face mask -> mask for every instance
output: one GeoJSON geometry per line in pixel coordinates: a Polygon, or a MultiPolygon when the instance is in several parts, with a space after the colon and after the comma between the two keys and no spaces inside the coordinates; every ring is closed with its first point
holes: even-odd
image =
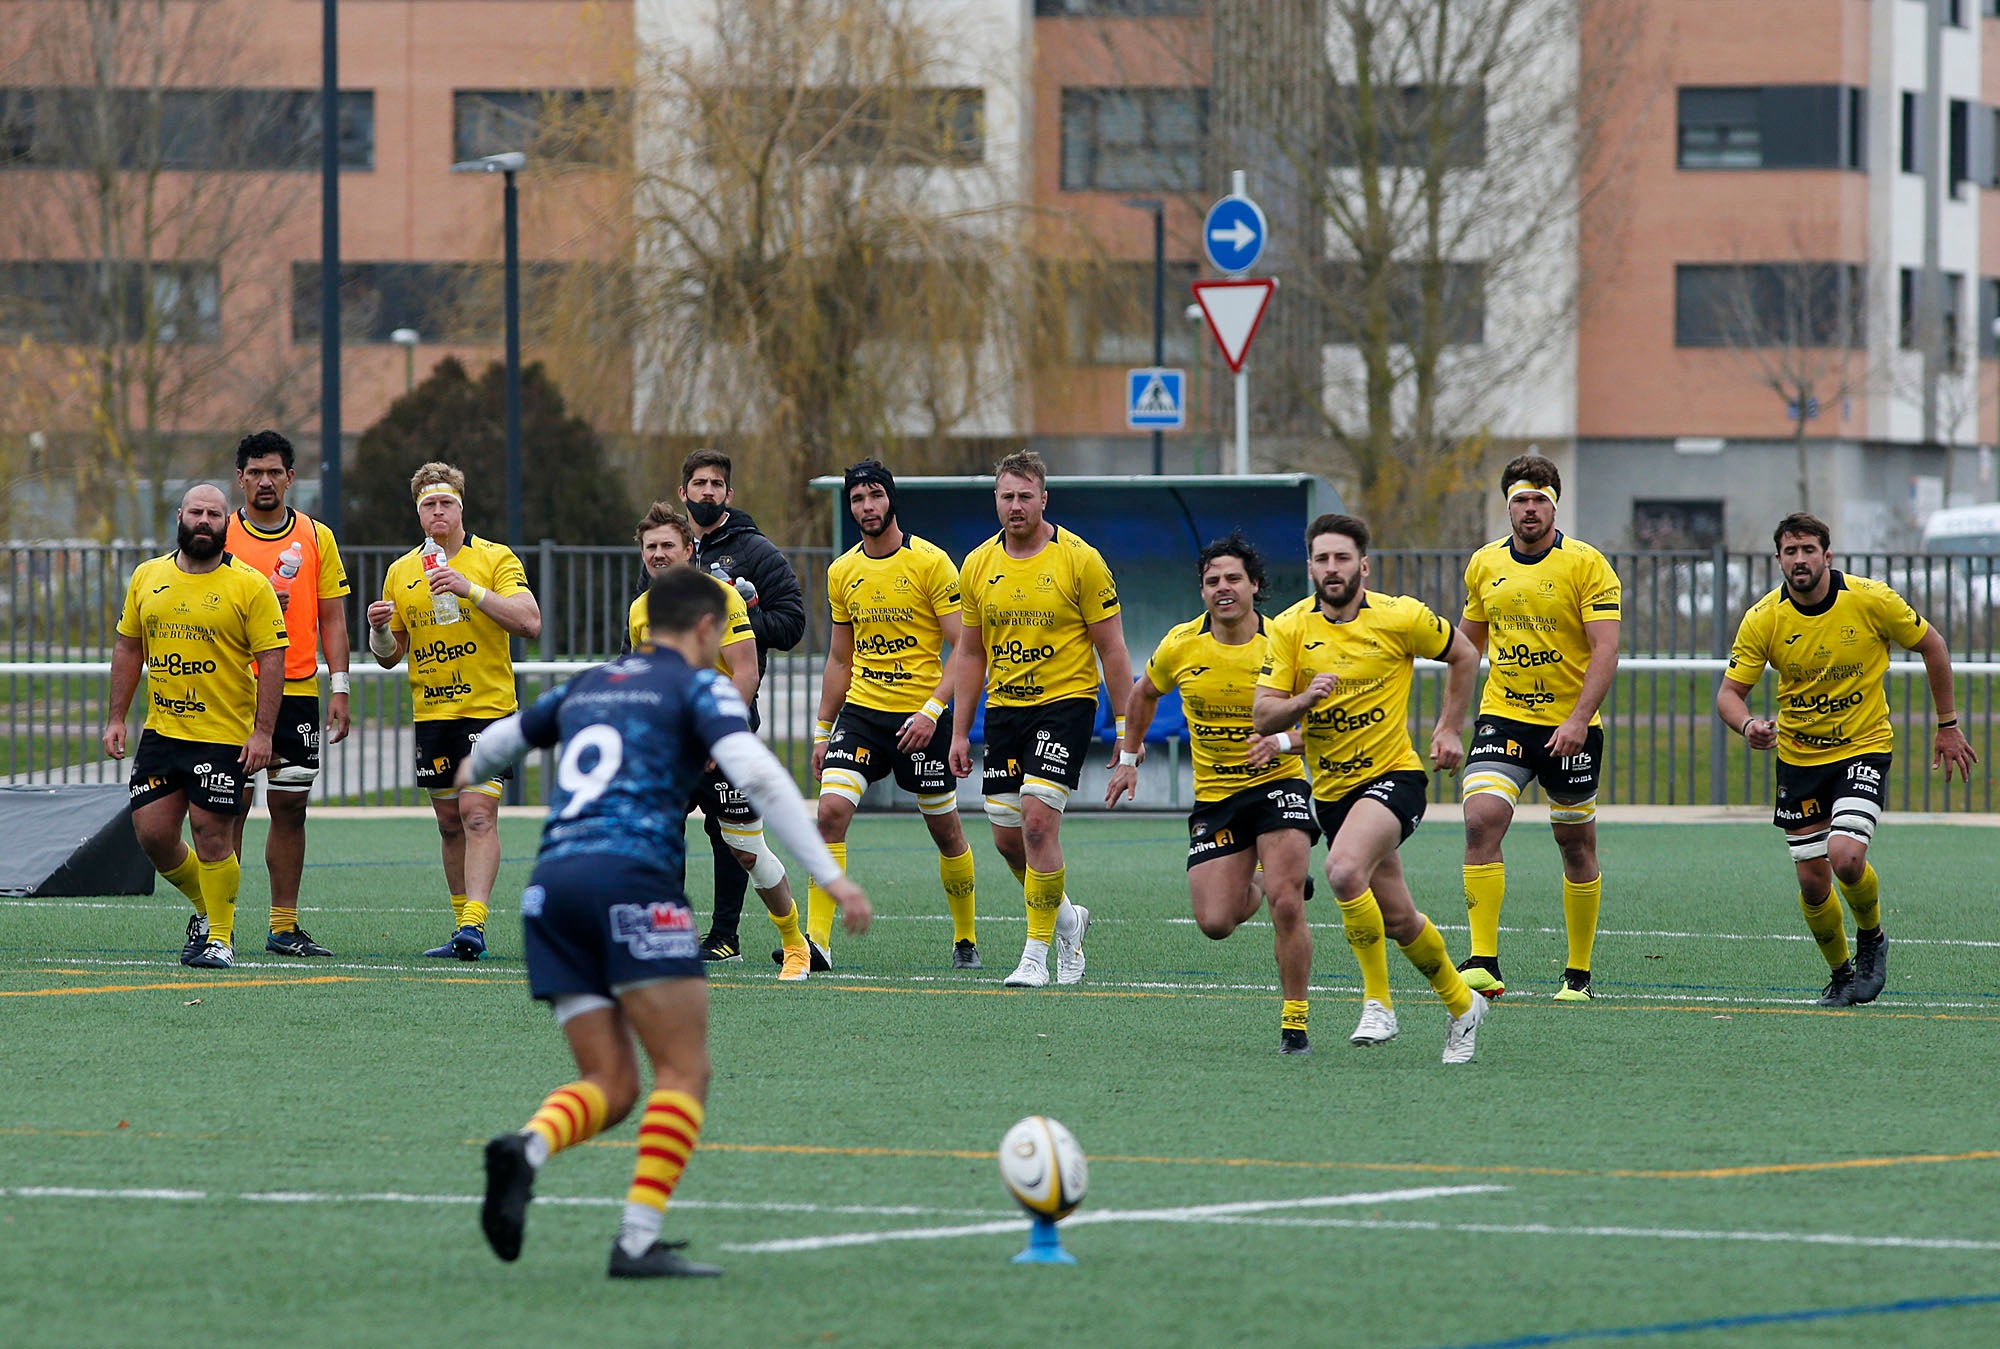
{"type": "Polygon", "coordinates": [[[726,513],[726,508],[722,503],[692,501],[687,503],[689,516],[695,524],[705,529],[713,526],[719,522],[726,513]]]}

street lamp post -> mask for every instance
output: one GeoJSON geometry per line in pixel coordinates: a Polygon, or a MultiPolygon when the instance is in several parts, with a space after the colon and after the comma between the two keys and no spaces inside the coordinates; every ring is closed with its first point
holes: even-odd
{"type": "MultiPolygon", "coordinates": [[[[1153,220],[1153,249],[1154,271],[1153,304],[1153,367],[1164,366],[1164,202],[1158,199],[1131,198],[1124,201],[1125,206],[1151,212],[1153,220]]],[[[1152,433],[1152,472],[1156,477],[1164,473],[1163,431],[1156,429],[1152,433]]]]}
{"type": "Polygon", "coordinates": [[[336,535],[342,528],[341,371],[339,193],[337,0],[322,0],[321,179],[322,202],[321,315],[321,411],[321,516],[336,535]]]}
{"type": "Polygon", "coordinates": [[[420,340],[420,334],[416,329],[405,327],[394,329],[390,335],[391,342],[401,347],[405,354],[406,382],[406,395],[412,391],[414,378],[414,351],[420,340]]]}
{"type": "Polygon", "coordinates": [[[506,485],[506,543],[518,552],[523,544],[522,498],[523,488],[521,408],[518,204],[516,176],[525,167],[526,157],[522,152],[506,152],[452,164],[452,173],[499,173],[503,175],[505,354],[506,485]]]}

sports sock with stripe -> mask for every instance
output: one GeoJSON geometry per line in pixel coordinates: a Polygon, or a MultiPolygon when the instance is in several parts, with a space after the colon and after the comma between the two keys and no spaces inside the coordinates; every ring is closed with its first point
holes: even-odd
{"type": "Polygon", "coordinates": [[[1501,911],[1505,893],[1505,863],[1498,862],[1489,864],[1467,864],[1463,866],[1463,881],[1470,931],[1470,956],[1496,959],[1501,911]]]}
{"type": "Polygon", "coordinates": [[[938,862],[939,877],[953,921],[954,941],[976,942],[975,927],[975,865],[970,847],[957,856],[940,856],[938,862]]]}
{"type": "MultiPolygon", "coordinates": [[[[831,895],[822,886],[817,877],[809,881],[807,902],[806,933],[824,949],[830,950],[832,930],[837,912],[837,906],[831,895]]],[[[847,865],[848,846],[844,841],[825,845],[844,873],[847,865]]]]}
{"type": "Polygon", "coordinates": [[[1400,949],[1413,966],[1424,976],[1446,1005],[1453,1017],[1463,1016],[1472,1007],[1472,992],[1451,960],[1445,942],[1435,925],[1424,917],[1422,930],[1412,941],[1400,944],[1400,949]]]}
{"type": "Polygon", "coordinates": [[[1563,885],[1563,902],[1567,939],[1569,968],[1586,972],[1590,970],[1602,891],[1602,873],[1588,881],[1580,883],[1570,881],[1566,876],[1563,885]]]}
{"type": "Polygon", "coordinates": [[[1850,954],[1841,902],[1830,894],[1822,904],[1815,906],[1808,903],[1801,891],[1799,898],[1800,906],[1807,925],[1818,944],[1822,955],[1830,969],[1836,969],[1848,961],[1850,954]]]}
{"type": "Polygon", "coordinates": [[[205,899],[202,892],[201,864],[191,848],[185,851],[181,860],[175,867],[159,873],[190,901],[196,913],[206,917],[207,911],[205,899]]]}
{"type": "Polygon", "coordinates": [[[455,893],[450,896],[450,901],[455,927],[463,926],[465,922],[464,913],[468,901],[466,895],[455,893]]]}
{"type": "Polygon", "coordinates": [[[1386,935],[1383,916],[1371,888],[1352,899],[1338,901],[1347,940],[1361,968],[1364,998],[1379,1001],[1386,1007],[1394,1006],[1389,986],[1386,953],[1384,943],[1386,935]]]}
{"type": "Polygon", "coordinates": [[[1027,935],[1030,941],[1050,942],[1054,939],[1058,914],[1064,900],[1065,868],[1058,868],[1047,873],[1030,867],[1025,873],[1024,896],[1027,912],[1027,935]]]}
{"type": "Polygon", "coordinates": [[[211,938],[233,946],[233,929],[238,891],[240,887],[241,869],[238,859],[231,853],[218,862],[198,862],[201,872],[200,883],[208,914],[211,938]]]}
{"type": "Polygon", "coordinates": [[[538,1169],[553,1154],[594,1137],[605,1127],[608,1117],[608,1102],[602,1089],[588,1080],[579,1080],[553,1090],[521,1131],[528,1139],[528,1161],[538,1169]]]}
{"type": "Polygon", "coordinates": [[[657,1239],[667,1204],[695,1148],[705,1117],[704,1105],[689,1094],[675,1090],[656,1090],[649,1096],[639,1129],[638,1156],[617,1240],[630,1256],[642,1255],[657,1239]]]}
{"type": "Polygon", "coordinates": [[[1866,932],[1879,928],[1881,920],[1879,901],[1879,878],[1871,864],[1864,864],[1863,876],[1851,886],[1836,880],[1840,895],[1853,915],[1858,932],[1866,932]]]}
{"type": "Polygon", "coordinates": [[[1309,1004],[1307,999],[1287,999],[1282,1002],[1281,1011],[1281,1030],[1294,1030],[1304,1033],[1308,1030],[1309,1004]]]}

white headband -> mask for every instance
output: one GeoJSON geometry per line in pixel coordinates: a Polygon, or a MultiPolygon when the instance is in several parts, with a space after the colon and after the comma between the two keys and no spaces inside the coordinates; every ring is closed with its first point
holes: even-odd
{"type": "Polygon", "coordinates": [[[1557,505],[1558,495],[1554,488],[1535,484],[1521,479],[1507,487],[1506,499],[1510,502],[1518,496],[1527,495],[1540,495],[1547,499],[1552,506],[1557,505]]]}
{"type": "Polygon", "coordinates": [[[463,499],[459,492],[448,484],[439,483],[426,486],[419,495],[417,499],[417,504],[422,505],[424,501],[437,496],[446,496],[463,506],[463,499]]]}

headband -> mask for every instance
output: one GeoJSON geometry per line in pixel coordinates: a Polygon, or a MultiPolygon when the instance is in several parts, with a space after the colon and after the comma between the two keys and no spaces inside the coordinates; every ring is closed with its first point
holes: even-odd
{"type": "Polygon", "coordinates": [[[417,504],[421,505],[426,500],[435,496],[447,496],[463,506],[463,499],[459,491],[446,483],[436,483],[425,486],[416,497],[417,504]]]}
{"type": "Polygon", "coordinates": [[[1557,492],[1553,487],[1537,485],[1522,479],[1510,485],[1506,491],[1506,498],[1510,503],[1516,496],[1527,495],[1539,495],[1546,498],[1552,507],[1557,504],[1558,496],[1557,492]]]}

